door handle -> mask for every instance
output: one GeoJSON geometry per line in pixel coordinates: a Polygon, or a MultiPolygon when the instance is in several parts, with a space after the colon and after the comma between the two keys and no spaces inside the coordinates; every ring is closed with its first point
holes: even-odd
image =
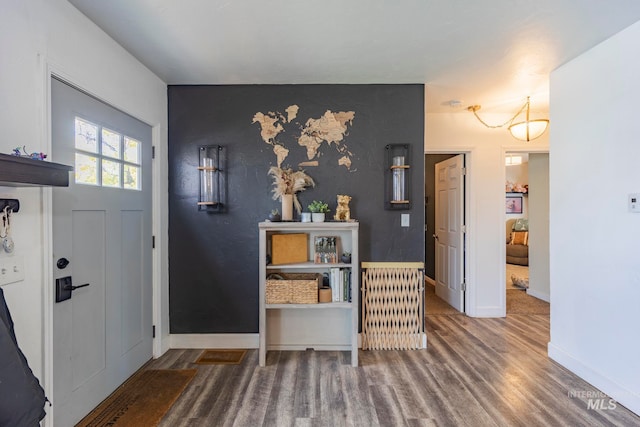
{"type": "Polygon", "coordinates": [[[89,286],[90,285],[89,283],[81,285],[75,286],[74,286],[70,284],[67,284],[63,286],[63,289],[72,291],[80,288],[89,286]]]}
{"type": "Polygon", "coordinates": [[[439,239],[438,235],[434,233],[434,234],[431,236],[437,240],[439,240],[439,239]]]}
{"type": "Polygon", "coordinates": [[[71,275],[66,277],[59,278],[55,280],[56,291],[55,302],[58,303],[72,298],[72,291],[80,288],[89,286],[89,283],[77,286],[72,286],[72,279],[71,275]]]}

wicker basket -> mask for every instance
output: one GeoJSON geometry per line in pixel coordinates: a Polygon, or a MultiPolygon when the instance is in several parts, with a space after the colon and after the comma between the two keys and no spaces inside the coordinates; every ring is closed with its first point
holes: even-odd
{"type": "Polygon", "coordinates": [[[318,303],[318,290],[322,283],[322,275],[317,273],[279,273],[278,275],[283,279],[266,279],[266,304],[314,304],[318,303]]]}

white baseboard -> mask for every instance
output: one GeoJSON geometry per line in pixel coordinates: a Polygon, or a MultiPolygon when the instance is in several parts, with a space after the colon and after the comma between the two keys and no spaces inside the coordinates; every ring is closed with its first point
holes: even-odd
{"type": "Polygon", "coordinates": [[[544,301],[549,303],[550,301],[550,295],[547,293],[540,292],[534,289],[528,288],[526,291],[527,294],[544,301]]]}
{"type": "Polygon", "coordinates": [[[308,349],[312,349],[315,351],[351,351],[351,345],[330,345],[326,344],[320,345],[301,345],[279,344],[275,344],[273,345],[267,345],[267,350],[270,351],[274,350],[277,351],[304,351],[308,349]]]}
{"type": "Polygon", "coordinates": [[[170,348],[218,349],[257,349],[259,346],[259,335],[256,333],[249,333],[245,334],[173,334],[169,335],[170,341],[170,348]]]}
{"type": "MultiPolygon", "coordinates": [[[[628,409],[639,415],[640,415],[640,396],[636,393],[618,384],[580,361],[549,341],[548,346],[548,356],[552,359],[595,387],[628,409]]],[[[580,390],[574,390],[579,392],[580,390]]]]}
{"type": "Polygon", "coordinates": [[[496,306],[489,306],[487,307],[479,307],[475,312],[471,312],[470,313],[468,309],[466,314],[470,317],[487,318],[491,318],[506,317],[505,308],[501,308],[496,306]]]}

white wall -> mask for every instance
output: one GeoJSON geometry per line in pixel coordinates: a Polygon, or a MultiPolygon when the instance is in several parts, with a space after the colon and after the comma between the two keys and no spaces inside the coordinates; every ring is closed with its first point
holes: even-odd
{"type": "Polygon", "coordinates": [[[536,153],[529,156],[529,204],[530,208],[529,213],[529,280],[530,286],[526,293],[550,303],[549,255],[549,154],[536,153]]]}
{"type": "Polygon", "coordinates": [[[551,75],[551,119],[552,123],[550,163],[550,229],[551,329],[550,356],[636,413],[640,413],[640,282],[640,214],[629,213],[627,209],[627,193],[640,192],[640,146],[638,134],[638,99],[640,95],[640,58],[637,54],[640,26],[639,22],[556,70],[551,75]]]}
{"type": "MultiPolygon", "coordinates": [[[[65,0],[2,0],[0,19],[0,56],[2,63],[0,70],[0,99],[0,152],[9,153],[14,147],[25,145],[29,151],[49,152],[49,119],[48,68],[59,74],[81,88],[154,127],[154,143],[157,147],[154,176],[165,176],[163,180],[154,179],[154,207],[166,206],[167,185],[166,181],[167,107],[166,84],[138,62],[65,0]]],[[[45,314],[48,310],[43,283],[51,278],[49,268],[52,260],[46,259],[50,218],[44,213],[49,203],[51,189],[0,187],[0,197],[20,198],[21,210],[13,216],[12,230],[16,246],[16,253],[25,257],[26,281],[3,287],[15,324],[18,341],[34,372],[49,389],[46,379],[50,374],[45,371],[45,331],[49,326],[45,314]]],[[[168,299],[166,265],[161,273],[154,277],[155,289],[162,292],[156,296],[166,308],[162,314],[168,329],[168,299]]],[[[154,232],[161,237],[155,256],[156,263],[166,252],[166,208],[163,218],[155,217],[154,232]]],[[[159,330],[162,335],[168,335],[168,331],[159,330]]]]}
{"type": "MultiPolygon", "coordinates": [[[[547,152],[549,130],[541,137],[528,143],[514,139],[506,128],[498,129],[490,129],[485,127],[467,110],[457,110],[451,113],[427,113],[425,128],[425,152],[432,153],[467,152],[467,191],[470,204],[467,208],[467,249],[469,264],[467,270],[467,315],[481,317],[496,317],[505,316],[505,271],[504,267],[505,253],[505,152],[547,152]]],[[[501,123],[506,120],[505,116],[488,114],[481,117],[488,123],[501,123]]],[[[427,85],[425,99],[429,96],[429,89],[427,85]]]]}

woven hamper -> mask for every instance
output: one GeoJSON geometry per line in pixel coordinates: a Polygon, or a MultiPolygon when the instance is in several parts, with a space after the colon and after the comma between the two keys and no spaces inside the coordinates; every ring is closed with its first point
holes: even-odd
{"type": "Polygon", "coordinates": [[[274,278],[266,280],[266,287],[265,292],[266,300],[266,304],[314,304],[318,303],[318,290],[322,283],[322,275],[317,273],[280,273],[277,275],[283,279],[274,278]]]}

